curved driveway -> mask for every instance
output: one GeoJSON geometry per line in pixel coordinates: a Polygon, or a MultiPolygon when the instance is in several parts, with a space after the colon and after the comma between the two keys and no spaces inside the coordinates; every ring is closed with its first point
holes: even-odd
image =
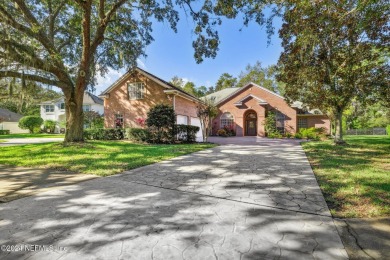
{"type": "Polygon", "coordinates": [[[39,245],[46,244],[65,247],[67,251],[15,253],[0,256],[11,259],[24,255],[36,259],[72,259],[76,258],[131,259],[346,259],[347,256],[315,178],[303,150],[295,140],[274,140],[255,138],[215,139],[210,140],[225,144],[217,147],[133,170],[115,176],[89,181],[0,205],[0,244],[17,244],[26,243],[39,245]]]}

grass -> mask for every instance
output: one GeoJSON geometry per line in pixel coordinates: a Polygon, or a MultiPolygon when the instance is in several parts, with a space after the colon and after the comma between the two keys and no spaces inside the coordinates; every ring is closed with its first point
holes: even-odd
{"type": "Polygon", "coordinates": [[[51,168],[55,169],[68,170],[75,172],[105,176],[115,174],[127,170],[139,167],[175,157],[213,147],[213,144],[186,144],[164,145],[152,145],[136,144],[124,141],[91,141],[80,145],[64,146],[63,144],[55,143],[33,144],[29,145],[2,147],[0,149],[0,164],[33,167],[51,168]]]}
{"type": "Polygon", "coordinates": [[[345,139],[349,145],[343,146],[334,146],[331,141],[317,142],[308,142],[302,144],[311,164],[318,181],[332,214],[335,217],[349,218],[378,217],[390,217],[390,138],[387,136],[347,136],[345,139]]]}
{"type": "Polygon", "coordinates": [[[33,134],[29,134],[25,133],[27,134],[16,134],[0,135],[0,139],[6,139],[23,138],[64,138],[64,135],[62,134],[47,134],[43,133],[33,134]]]}

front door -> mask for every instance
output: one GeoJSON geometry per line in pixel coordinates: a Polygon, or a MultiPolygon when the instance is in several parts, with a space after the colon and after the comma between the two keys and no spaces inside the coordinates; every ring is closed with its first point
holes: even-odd
{"type": "Polygon", "coordinates": [[[257,116],[255,112],[250,112],[252,113],[247,114],[245,118],[245,135],[248,136],[256,136],[257,134],[257,116]]]}

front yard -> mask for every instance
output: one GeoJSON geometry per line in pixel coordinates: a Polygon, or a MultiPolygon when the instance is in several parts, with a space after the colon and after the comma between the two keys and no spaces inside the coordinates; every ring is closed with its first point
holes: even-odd
{"type": "Polygon", "coordinates": [[[164,145],[152,145],[136,144],[124,141],[89,141],[84,144],[76,146],[64,146],[63,144],[55,143],[33,144],[29,145],[2,147],[0,149],[0,164],[30,167],[36,167],[67,170],[75,172],[105,176],[115,174],[127,170],[169,159],[182,155],[213,147],[213,144],[186,144],[164,145]]]}
{"type": "Polygon", "coordinates": [[[308,142],[302,144],[333,216],[350,218],[357,217],[390,217],[390,138],[387,136],[347,136],[346,139],[348,146],[333,146],[332,141],[318,142],[308,142]]]}
{"type": "Polygon", "coordinates": [[[0,135],[0,139],[6,139],[23,138],[64,138],[64,135],[62,134],[46,134],[39,133],[35,134],[14,134],[0,135]]]}

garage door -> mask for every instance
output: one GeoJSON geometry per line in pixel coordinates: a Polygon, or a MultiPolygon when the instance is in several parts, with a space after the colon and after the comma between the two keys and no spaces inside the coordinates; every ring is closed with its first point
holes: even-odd
{"type": "Polygon", "coordinates": [[[201,127],[200,120],[199,118],[191,117],[191,125],[196,126],[197,126],[201,129],[197,132],[196,140],[197,142],[201,142],[203,141],[203,137],[201,127]]]}

